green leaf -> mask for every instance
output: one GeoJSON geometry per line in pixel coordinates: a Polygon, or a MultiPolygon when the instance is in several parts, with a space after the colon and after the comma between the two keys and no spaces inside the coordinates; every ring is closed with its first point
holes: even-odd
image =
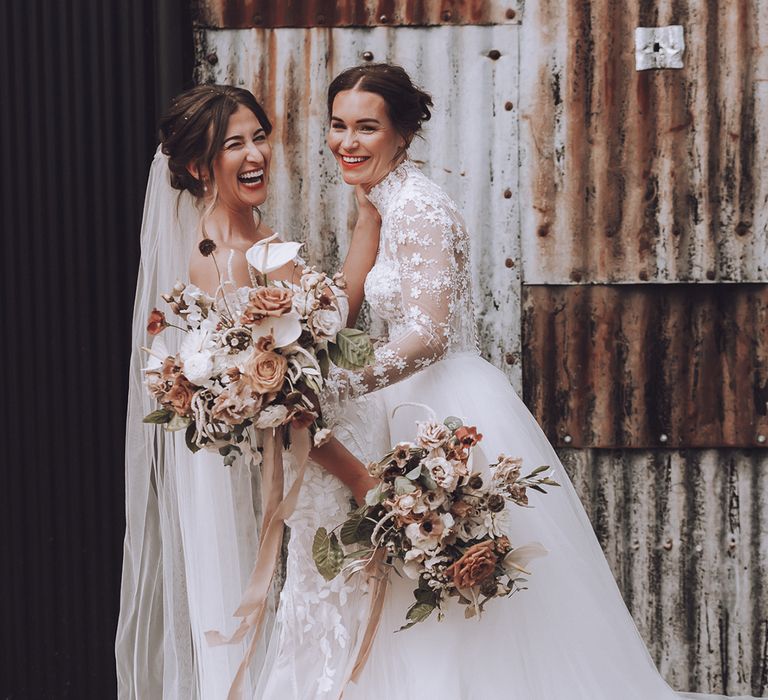
{"type": "Polygon", "coordinates": [[[365,501],[366,505],[370,506],[374,506],[382,502],[384,498],[383,490],[384,486],[383,482],[381,482],[373,489],[369,490],[365,497],[365,501]]]}
{"type": "Polygon", "coordinates": [[[196,427],[194,422],[190,422],[186,429],[185,436],[185,441],[187,446],[193,454],[197,452],[201,449],[195,442],[196,431],[196,427]]]}
{"type": "Polygon", "coordinates": [[[326,529],[321,527],[317,531],[313,540],[312,553],[318,572],[328,581],[334,578],[340,571],[343,563],[344,555],[335,533],[329,534],[326,529]]]}
{"type": "Polygon", "coordinates": [[[421,474],[422,468],[421,462],[413,469],[404,475],[405,477],[412,480],[416,480],[421,474]]]}
{"type": "Polygon", "coordinates": [[[552,486],[560,486],[560,484],[554,480],[548,477],[541,479],[541,483],[546,484],[552,486]]]}
{"type": "Polygon", "coordinates": [[[143,418],[143,423],[152,424],[164,424],[169,423],[175,414],[172,410],[163,408],[153,411],[143,418]]]}
{"type": "Polygon", "coordinates": [[[355,511],[343,524],[340,531],[340,540],[345,545],[351,545],[357,543],[370,542],[370,537],[376,524],[372,520],[367,517],[367,511],[355,511]]]}
{"type": "Polygon", "coordinates": [[[401,627],[399,631],[408,629],[416,624],[425,620],[431,615],[436,606],[425,603],[418,602],[410,607],[406,615],[406,619],[410,622],[401,627]]]}
{"type": "Polygon", "coordinates": [[[331,361],[336,365],[343,368],[352,370],[359,369],[371,363],[373,359],[373,348],[369,335],[363,331],[353,328],[344,328],[337,334],[335,343],[328,343],[328,351],[331,361]]]}
{"type": "Polygon", "coordinates": [[[437,603],[437,594],[434,590],[427,588],[421,588],[421,587],[414,590],[414,595],[418,603],[428,604],[435,607],[437,603]]]}
{"type": "Polygon", "coordinates": [[[325,378],[329,375],[331,362],[328,351],[324,348],[318,348],[316,355],[317,359],[323,378],[325,378]]]}
{"type": "Polygon", "coordinates": [[[395,478],[394,484],[395,488],[395,494],[400,495],[411,493],[417,489],[417,488],[407,477],[399,476],[395,478]]]}
{"type": "Polygon", "coordinates": [[[538,467],[531,472],[530,476],[533,476],[542,472],[550,469],[550,465],[543,465],[538,467]]]}
{"type": "Polygon", "coordinates": [[[453,432],[464,425],[460,418],[453,416],[449,416],[444,420],[444,424],[447,428],[453,432]]]}
{"type": "Polygon", "coordinates": [[[547,491],[537,484],[529,484],[528,487],[529,488],[545,494],[547,493],[547,491]]]}
{"type": "Polygon", "coordinates": [[[190,419],[186,417],[181,416],[174,414],[171,420],[165,425],[165,429],[171,432],[173,432],[187,428],[191,423],[190,419]]]}

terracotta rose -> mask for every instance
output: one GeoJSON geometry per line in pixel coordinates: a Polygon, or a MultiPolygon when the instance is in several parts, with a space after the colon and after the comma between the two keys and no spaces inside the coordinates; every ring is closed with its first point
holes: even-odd
{"type": "Polygon", "coordinates": [[[244,373],[254,390],[260,394],[265,394],[279,390],[282,386],[287,368],[287,361],[285,357],[273,351],[254,352],[244,365],[244,373]]]}
{"type": "Polygon", "coordinates": [[[289,313],[292,309],[293,304],[292,300],[293,296],[292,291],[285,288],[268,286],[255,288],[249,294],[248,301],[241,320],[244,323],[251,324],[259,321],[266,317],[278,317],[289,313]]]}
{"type": "Polygon", "coordinates": [[[498,558],[494,552],[494,541],[486,541],[471,546],[459,560],[446,569],[446,573],[453,578],[454,585],[458,588],[471,588],[480,584],[493,575],[498,558]]]}
{"type": "Polygon", "coordinates": [[[177,376],[173,385],[165,395],[164,402],[170,404],[174,411],[179,415],[184,416],[189,414],[192,399],[195,389],[191,383],[184,376],[177,376]]]}

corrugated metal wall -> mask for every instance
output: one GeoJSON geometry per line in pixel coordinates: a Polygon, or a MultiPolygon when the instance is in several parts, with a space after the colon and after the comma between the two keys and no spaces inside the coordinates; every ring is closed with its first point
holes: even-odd
{"type": "MultiPolygon", "coordinates": [[[[136,0],[130,2],[13,0],[0,3],[0,137],[2,236],[2,335],[3,399],[0,404],[2,482],[0,496],[2,594],[0,598],[0,692],[1,698],[107,698],[115,696],[114,643],[124,529],[123,456],[127,368],[142,205],[147,172],[155,144],[156,94],[179,89],[165,66],[154,66],[156,44],[166,30],[155,27],[162,15],[158,1],[136,0]]],[[[184,26],[181,2],[173,11],[173,33],[184,26]]]]}
{"type": "Polygon", "coordinates": [[[413,155],[461,204],[473,235],[483,352],[521,388],[556,443],[584,501],[629,606],[663,674],[679,689],[761,695],[768,691],[768,464],[758,436],[765,430],[765,286],[768,261],[768,165],[763,114],[768,96],[767,6],[757,0],[712,3],[597,0],[587,3],[529,0],[524,4],[492,2],[260,2],[256,0],[207,0],[199,5],[196,79],[249,86],[275,117],[275,168],[268,217],[287,237],[307,239],[311,259],[331,268],[341,259],[354,216],[351,196],[338,177],[324,146],[325,88],[339,69],[368,59],[401,62],[436,98],[435,118],[413,155]],[[688,45],[684,70],[636,74],[634,68],[634,27],[683,23],[688,45]],[[705,290],[669,287],[669,294],[648,282],[753,282],[749,287],[705,290]],[[632,283],[626,287],[581,288],[605,283],[632,283]]]}

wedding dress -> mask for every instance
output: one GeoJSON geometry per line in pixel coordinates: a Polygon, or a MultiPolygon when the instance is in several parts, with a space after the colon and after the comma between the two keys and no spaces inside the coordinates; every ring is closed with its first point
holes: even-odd
{"type": "Polygon", "coordinates": [[[428,417],[420,407],[400,405],[414,401],[432,408],[439,419],[457,415],[485,436],[475,449],[474,468],[484,470],[500,453],[522,457],[528,468],[549,464],[560,486],[546,495],[530,492],[530,508],[515,507],[508,513],[508,535],[514,546],[536,541],[547,547],[548,555],[532,563],[528,588],[510,598],[491,601],[480,619],[465,620],[462,606],[449,607],[442,622],[436,616],[398,633],[413,598],[414,581],[393,574],[376,638],[358,682],[342,687],[357,654],[368,611],[368,587],[362,576],[326,582],[317,572],[311,556],[312,537],[320,525],[330,529],[342,521],[349,506],[349,491],[318,467],[310,469],[291,526],[286,578],[265,666],[253,696],[261,700],[305,700],[343,697],[347,700],[434,698],[445,700],[664,700],[678,697],[659,675],[623,601],[587,516],[556,453],[503,374],[478,355],[470,281],[469,236],[454,202],[409,161],[405,161],[370,191],[369,198],[382,216],[379,256],[364,285],[371,308],[388,323],[389,341],[377,348],[374,363],[357,373],[333,368],[324,410],[335,420],[337,437],[363,461],[380,458],[392,444],[415,438],[415,422],[428,417]]]}

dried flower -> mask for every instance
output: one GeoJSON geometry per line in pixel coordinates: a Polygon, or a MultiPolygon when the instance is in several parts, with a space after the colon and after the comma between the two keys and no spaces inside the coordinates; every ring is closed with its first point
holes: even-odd
{"type": "Polygon", "coordinates": [[[528,499],[525,486],[516,484],[509,487],[508,491],[512,500],[519,505],[528,505],[528,499]]]}
{"type": "Polygon", "coordinates": [[[330,429],[324,428],[316,432],[314,436],[313,441],[315,447],[319,447],[327,443],[331,439],[332,435],[330,429]]]}
{"type": "Polygon", "coordinates": [[[204,238],[200,242],[198,247],[200,252],[204,257],[208,257],[215,251],[217,247],[215,242],[209,238],[204,238]]]}
{"type": "Polygon", "coordinates": [[[196,388],[182,375],[178,375],[174,383],[164,397],[164,402],[168,403],[178,415],[185,416],[189,414],[192,400],[196,388]]]}
{"type": "Polygon", "coordinates": [[[247,303],[241,319],[241,324],[254,324],[267,317],[279,317],[291,312],[293,305],[292,300],[293,294],[291,290],[279,287],[261,286],[250,291],[247,303]]]}
{"type": "Polygon", "coordinates": [[[417,423],[418,429],[416,441],[419,445],[429,450],[435,449],[443,445],[450,436],[450,432],[445,425],[431,421],[426,422],[421,422],[417,423]]]}
{"type": "Polygon", "coordinates": [[[479,474],[474,474],[468,479],[467,485],[472,489],[476,490],[482,488],[483,484],[483,480],[479,474]]]}
{"type": "Polygon", "coordinates": [[[155,336],[161,332],[169,325],[166,320],[164,313],[156,308],[154,308],[150,314],[147,327],[147,331],[150,335],[155,336]]]}
{"type": "Polygon", "coordinates": [[[481,440],[483,436],[477,432],[476,426],[461,426],[454,432],[455,436],[461,444],[467,447],[471,447],[477,444],[481,440]]]}
{"type": "Polygon", "coordinates": [[[503,496],[499,494],[493,494],[488,497],[488,501],[487,501],[489,510],[493,512],[499,512],[503,510],[505,506],[505,500],[503,496]]]}
{"type": "Polygon", "coordinates": [[[451,577],[456,588],[470,588],[478,585],[493,575],[498,559],[493,550],[494,546],[493,541],[484,541],[469,547],[463,556],[446,569],[446,574],[451,577]]]}

